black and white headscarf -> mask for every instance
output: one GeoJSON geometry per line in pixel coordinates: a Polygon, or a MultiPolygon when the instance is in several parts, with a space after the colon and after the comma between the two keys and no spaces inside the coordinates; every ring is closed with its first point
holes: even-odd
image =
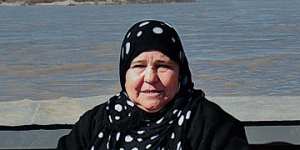
{"type": "Polygon", "coordinates": [[[161,52],[166,55],[172,60],[178,64],[180,69],[180,88],[185,90],[193,88],[193,84],[191,79],[191,75],[188,64],[180,39],[177,33],[174,28],[170,25],[166,23],[160,21],[152,20],[146,20],[135,24],[129,29],[124,38],[121,48],[119,71],[120,79],[122,90],[126,91],[125,90],[125,80],[126,72],[130,66],[132,60],[136,57],[143,52],[152,50],[156,50],[161,52]]]}
{"type": "Polygon", "coordinates": [[[193,84],[191,79],[191,75],[186,57],[183,50],[179,37],[173,27],[164,22],[153,20],[146,20],[135,24],[128,31],[123,41],[121,50],[119,71],[122,90],[120,93],[112,97],[105,105],[105,119],[103,125],[99,127],[100,131],[93,145],[91,145],[91,150],[117,149],[120,150],[142,150],[146,149],[157,150],[165,150],[170,149],[175,150],[186,149],[186,138],[185,134],[189,125],[189,121],[193,114],[193,109],[197,104],[199,102],[193,100],[193,96],[196,92],[193,88],[193,84]],[[125,88],[125,76],[132,60],[141,53],[150,50],[156,50],[161,52],[168,56],[172,60],[178,63],[180,72],[180,89],[179,91],[171,102],[158,112],[154,113],[148,113],[138,108],[127,96],[125,88]]]}

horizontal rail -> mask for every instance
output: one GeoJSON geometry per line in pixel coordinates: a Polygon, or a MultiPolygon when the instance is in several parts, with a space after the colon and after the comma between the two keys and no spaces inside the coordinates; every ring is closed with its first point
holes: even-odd
{"type": "MultiPolygon", "coordinates": [[[[0,126],[0,132],[1,130],[3,131],[7,130],[8,131],[16,131],[35,130],[49,130],[68,129],[72,129],[74,125],[72,124],[53,124],[45,125],[31,124],[33,125],[29,125],[11,126],[0,126]]],[[[300,126],[300,120],[282,120],[280,121],[243,121],[242,124],[247,127],[248,126],[300,126]]]]}
{"type": "Polygon", "coordinates": [[[277,120],[279,121],[246,121],[242,122],[244,126],[300,126],[300,120],[279,120],[281,121],[277,120]]]}
{"type": "Polygon", "coordinates": [[[34,125],[29,125],[13,126],[0,126],[0,132],[1,130],[4,131],[18,131],[35,130],[50,130],[67,129],[72,129],[74,125],[70,124],[54,124],[46,125],[42,125],[32,124],[34,125]]]}

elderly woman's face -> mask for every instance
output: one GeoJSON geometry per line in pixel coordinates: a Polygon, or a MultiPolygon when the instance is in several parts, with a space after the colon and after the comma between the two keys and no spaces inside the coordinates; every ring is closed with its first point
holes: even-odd
{"type": "Polygon", "coordinates": [[[130,67],[127,71],[126,76],[125,88],[130,99],[140,108],[148,112],[157,112],[172,100],[177,92],[179,88],[179,69],[178,65],[167,56],[162,53],[158,51],[147,51],[149,52],[144,52],[137,56],[131,63],[130,67]]]}

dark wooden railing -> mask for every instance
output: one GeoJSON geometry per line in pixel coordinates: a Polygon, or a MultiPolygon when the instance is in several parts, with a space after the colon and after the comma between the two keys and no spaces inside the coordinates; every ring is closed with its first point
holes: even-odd
{"type": "MultiPolygon", "coordinates": [[[[33,125],[12,126],[0,126],[0,135],[2,131],[3,132],[8,131],[17,132],[22,131],[26,131],[30,132],[38,130],[43,130],[49,132],[50,132],[63,129],[71,130],[73,126],[72,124],[60,124],[42,125],[38,125],[33,124],[33,125]]],[[[267,143],[250,143],[249,145],[251,150],[300,150],[300,146],[297,142],[297,144],[293,144],[288,141],[271,141],[267,143]]],[[[244,126],[247,127],[255,127],[280,126],[284,127],[295,126],[300,127],[300,120],[293,120],[291,121],[247,121],[243,122],[244,126]]],[[[12,145],[12,149],[8,147],[2,148],[0,144],[0,150],[6,149],[13,150],[22,150],[20,149],[27,150],[39,150],[37,149],[44,150],[52,150],[56,149],[54,147],[46,148],[14,148],[12,145]]],[[[60,136],[57,136],[57,139],[49,139],[57,141],[60,136]]],[[[300,137],[300,135],[297,135],[297,137],[300,137]]]]}

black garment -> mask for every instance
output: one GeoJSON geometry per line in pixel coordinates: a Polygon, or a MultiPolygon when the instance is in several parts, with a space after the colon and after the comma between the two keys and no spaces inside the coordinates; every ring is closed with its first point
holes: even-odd
{"type": "Polygon", "coordinates": [[[63,150],[105,150],[107,149],[142,150],[146,149],[157,150],[240,150],[247,149],[247,142],[244,129],[240,122],[225,112],[215,104],[206,100],[202,91],[193,89],[193,85],[187,59],[184,53],[179,37],[174,28],[164,22],[153,20],[147,20],[135,24],[127,33],[123,41],[120,59],[120,79],[122,90],[118,95],[114,96],[107,102],[98,106],[84,114],[76,124],[74,128],[69,135],[63,137],[59,140],[58,149],[63,150]],[[125,79],[126,73],[133,59],[140,54],[150,50],[160,51],[179,65],[179,90],[169,103],[156,113],[147,113],[139,108],[128,98],[125,87],[125,79]]]}
{"type": "Polygon", "coordinates": [[[58,147],[59,150],[82,150],[127,149],[137,149],[141,150],[148,149],[158,150],[156,149],[175,150],[179,149],[188,150],[247,150],[247,142],[244,129],[240,122],[225,112],[217,105],[205,99],[204,94],[200,91],[195,90],[189,95],[179,96],[186,98],[177,99],[168,104],[164,109],[159,112],[154,114],[145,112],[134,105],[126,101],[122,108],[124,109],[119,119],[115,121],[119,109],[114,109],[116,105],[122,103],[122,101],[118,101],[118,97],[122,97],[122,94],[114,97],[108,102],[98,106],[84,114],[76,124],[70,134],[63,137],[59,140],[58,147]],[[142,141],[138,140],[140,137],[142,141]],[[127,110],[123,107],[126,106],[127,110]],[[111,109],[106,107],[112,107],[111,109]]]}

